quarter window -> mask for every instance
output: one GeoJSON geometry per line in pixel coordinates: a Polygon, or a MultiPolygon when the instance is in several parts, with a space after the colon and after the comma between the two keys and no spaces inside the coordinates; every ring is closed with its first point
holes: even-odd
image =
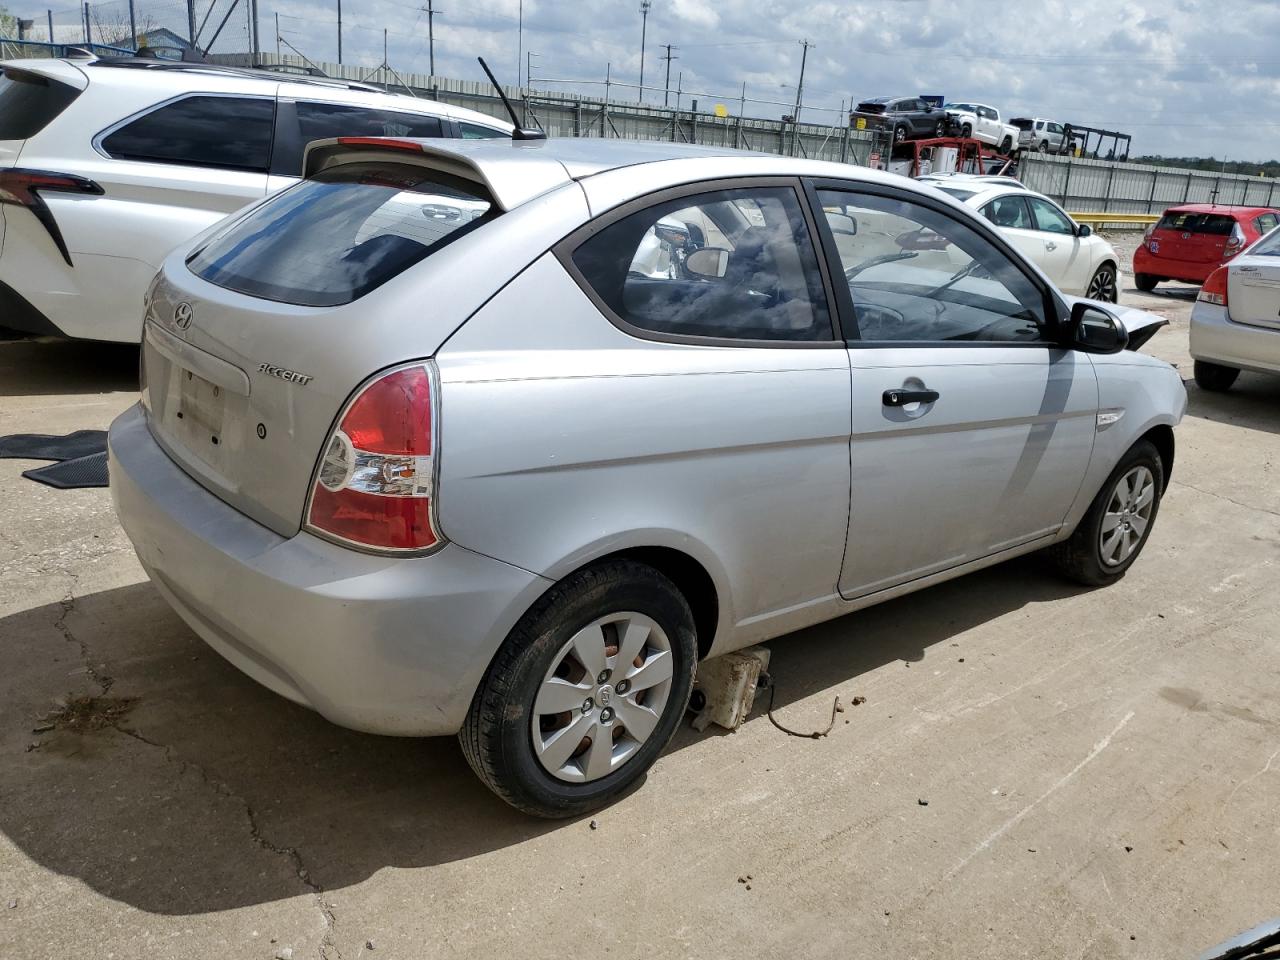
{"type": "Polygon", "coordinates": [[[1030,196],[1027,200],[1033,211],[1038,230],[1055,234],[1074,235],[1075,231],[1072,221],[1060,210],[1052,204],[1042,199],[1030,196]]]}
{"type": "Polygon", "coordinates": [[[432,137],[440,137],[442,133],[441,121],[438,117],[345,104],[310,102],[297,102],[296,109],[302,140],[306,142],[343,136],[432,137]]]}
{"type": "Polygon", "coordinates": [[[510,139],[510,134],[502,130],[468,122],[459,122],[459,128],[462,139],[510,139]]]}
{"type": "Polygon", "coordinates": [[[101,147],[112,158],[259,172],[267,171],[270,157],[275,105],[271,99],[209,96],[194,96],[170,103],[132,121],[103,138],[101,147]]]}
{"type": "Polygon", "coordinates": [[[832,325],[813,244],[796,192],[787,186],[717,191],[660,202],[610,224],[575,249],[570,259],[606,309],[630,327],[660,335],[767,341],[832,340],[832,325]]]}
{"type": "Polygon", "coordinates": [[[1018,266],[977,231],[957,220],[917,203],[868,194],[828,190],[818,193],[829,220],[834,211],[845,218],[845,232],[832,231],[852,300],[861,340],[881,342],[962,342],[1033,343],[1048,340],[1044,295],[1018,266]]]}
{"type": "Polygon", "coordinates": [[[1266,234],[1275,228],[1280,221],[1280,217],[1273,213],[1266,213],[1258,216],[1255,220],[1255,228],[1262,234],[1266,234]]]}

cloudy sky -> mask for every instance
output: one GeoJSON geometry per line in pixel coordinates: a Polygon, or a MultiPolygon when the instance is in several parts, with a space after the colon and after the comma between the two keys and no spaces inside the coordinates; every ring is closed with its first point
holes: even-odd
{"type": "MultiPolygon", "coordinates": [[[[651,0],[645,67],[646,98],[662,101],[666,65],[661,44],[675,44],[671,83],[697,93],[702,109],[722,101],[734,114],[745,82],[749,114],[777,117],[794,103],[804,38],[811,41],[804,83],[804,120],[835,122],[842,102],[874,96],[930,93],[991,103],[1010,115],[1033,115],[1132,133],[1134,154],[1201,155],[1253,160],[1280,157],[1280,124],[1270,107],[1280,101],[1280,3],[1275,0],[1171,0],[1127,3],[1122,0],[873,0],[651,0]]],[[[640,72],[641,0],[523,0],[523,51],[532,51],[535,87],[600,93],[608,64],[614,80],[635,85],[640,72]],[[551,80],[597,81],[597,85],[556,83],[551,80]]],[[[439,75],[479,79],[474,57],[482,54],[507,83],[516,79],[521,0],[436,0],[436,70],[439,75]]],[[[372,67],[382,60],[382,29],[388,28],[389,59],[397,69],[428,72],[426,0],[345,0],[343,14],[343,60],[372,67]]],[[[337,57],[336,0],[258,0],[263,48],[274,50],[276,12],[283,37],[316,62],[337,57]]],[[[141,15],[178,29],[185,24],[184,0],[135,0],[141,15]]],[[[242,3],[216,45],[218,51],[244,48],[247,30],[242,3]]],[[[43,18],[44,8],[23,0],[0,0],[22,16],[43,18]]],[[[92,4],[108,20],[124,9],[124,0],[92,4]]],[[[231,0],[217,0],[212,22],[219,21],[231,0]]],[[[615,97],[635,99],[636,88],[612,88],[615,97]]],[[[71,7],[56,15],[59,22],[76,22],[71,7]]],[[[196,0],[202,16],[209,0],[196,0]]]]}

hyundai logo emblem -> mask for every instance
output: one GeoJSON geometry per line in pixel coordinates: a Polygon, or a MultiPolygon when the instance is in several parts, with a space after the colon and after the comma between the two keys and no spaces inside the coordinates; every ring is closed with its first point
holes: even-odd
{"type": "Polygon", "coordinates": [[[175,327],[180,330],[185,330],[190,327],[193,317],[193,310],[190,302],[182,301],[175,308],[173,317],[175,327]]]}

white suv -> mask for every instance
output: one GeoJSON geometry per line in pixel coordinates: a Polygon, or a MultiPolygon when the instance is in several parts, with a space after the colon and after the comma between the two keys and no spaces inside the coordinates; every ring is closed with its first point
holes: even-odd
{"type": "Polygon", "coordinates": [[[479,138],[510,136],[511,125],[479,113],[343,81],[281,75],[265,71],[141,58],[7,61],[0,68],[0,325],[32,333],[124,342],[140,341],[144,292],[169,251],[230,213],[298,180],[307,142],[339,136],[388,136],[479,138]]]}

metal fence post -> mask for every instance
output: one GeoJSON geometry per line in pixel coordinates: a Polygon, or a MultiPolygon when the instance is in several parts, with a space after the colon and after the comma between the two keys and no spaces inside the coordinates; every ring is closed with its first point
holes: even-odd
{"type": "Polygon", "coordinates": [[[1193,173],[1189,172],[1187,175],[1187,179],[1184,191],[1183,203],[1185,204],[1188,200],[1193,177],[1193,173]]]}
{"type": "Polygon", "coordinates": [[[1149,196],[1147,208],[1147,213],[1151,215],[1154,205],[1154,198],[1156,193],[1159,176],[1159,172],[1153,169],[1152,174],[1152,184],[1149,196]]]}
{"type": "Polygon", "coordinates": [[[581,101],[575,102],[574,119],[574,137],[582,137],[583,105],[581,101]]]}
{"type": "Polygon", "coordinates": [[[840,162],[844,163],[848,163],[848,156],[850,141],[850,129],[847,121],[843,127],[841,145],[840,162]]]}
{"type": "Polygon", "coordinates": [[[1066,166],[1066,170],[1065,181],[1063,187],[1063,192],[1060,199],[1063,206],[1066,207],[1069,203],[1069,190],[1071,178],[1072,166],[1072,160],[1068,158],[1066,166]]]}
{"type": "Polygon", "coordinates": [[[690,114],[690,142],[695,144],[698,143],[697,112],[697,99],[693,99],[690,114]]]}
{"type": "Polygon", "coordinates": [[[1272,201],[1274,196],[1275,186],[1275,181],[1273,180],[1269,187],[1267,203],[1266,205],[1269,207],[1273,205],[1272,201]]]}

